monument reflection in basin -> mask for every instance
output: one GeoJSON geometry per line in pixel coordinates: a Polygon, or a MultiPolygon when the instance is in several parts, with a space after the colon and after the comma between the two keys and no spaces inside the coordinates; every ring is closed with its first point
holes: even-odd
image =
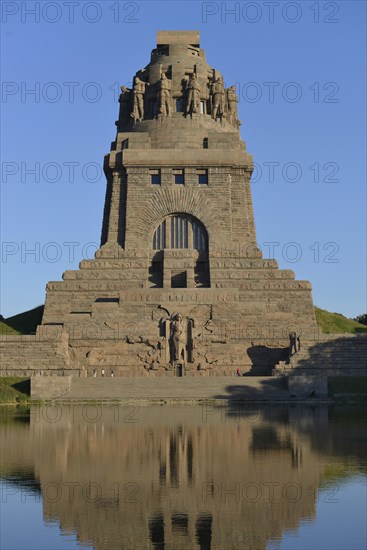
{"type": "MultiPolygon", "coordinates": [[[[156,548],[199,549],[265,549],[271,541],[281,541],[286,533],[296,533],[301,527],[316,521],[317,502],[325,503],[331,518],[344,506],[338,486],[348,477],[365,472],[365,445],[362,440],[366,427],[364,422],[344,423],[344,418],[332,412],[333,418],[328,422],[328,407],[305,407],[271,406],[259,408],[187,407],[150,408],[116,404],[112,406],[48,406],[31,408],[29,423],[11,421],[11,416],[0,425],[2,445],[1,469],[9,483],[14,478],[22,480],[26,491],[30,481],[38,487],[43,501],[44,522],[59,522],[62,532],[76,534],[81,545],[92,545],[95,550],[156,548]]],[[[357,526],[358,513],[344,508],[345,533],[354,530],[344,539],[356,543],[352,548],[360,548],[362,525],[357,526]]],[[[331,534],[325,531],[318,548],[336,548],[327,544],[331,534]]],[[[9,500],[14,497],[14,490],[9,492],[9,500]]]]}

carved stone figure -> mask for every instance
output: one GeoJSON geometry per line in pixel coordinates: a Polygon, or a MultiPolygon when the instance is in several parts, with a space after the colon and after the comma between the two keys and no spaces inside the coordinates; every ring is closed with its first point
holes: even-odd
{"type": "Polygon", "coordinates": [[[157,96],[158,104],[158,113],[168,117],[171,113],[171,91],[170,82],[164,73],[162,73],[161,78],[159,82],[159,88],[157,96]]]}
{"type": "Polygon", "coordinates": [[[140,337],[143,343],[144,343],[150,348],[147,352],[143,353],[138,353],[137,355],[140,360],[144,364],[144,368],[148,370],[156,370],[159,368],[161,361],[161,341],[151,341],[142,337],[140,337]]]}
{"type": "Polygon", "coordinates": [[[181,359],[183,348],[184,343],[183,340],[183,326],[182,317],[180,314],[176,314],[171,321],[170,326],[170,356],[171,362],[173,362],[181,359]]]}
{"type": "Polygon", "coordinates": [[[133,111],[131,115],[136,121],[143,120],[144,116],[144,97],[146,86],[146,84],[137,77],[135,77],[134,80],[133,95],[134,99],[133,106],[133,111]]]}
{"type": "Polygon", "coordinates": [[[200,112],[200,94],[201,90],[200,85],[197,81],[197,77],[194,72],[190,77],[187,85],[186,108],[186,114],[196,113],[200,112]]]}
{"type": "Polygon", "coordinates": [[[124,125],[128,124],[130,114],[131,112],[131,101],[132,97],[131,90],[125,86],[121,86],[121,92],[119,100],[120,106],[119,121],[124,125]]]}
{"type": "Polygon", "coordinates": [[[212,102],[212,118],[215,120],[217,117],[222,118],[224,113],[224,100],[225,94],[224,90],[223,79],[219,77],[219,78],[215,79],[211,86],[212,102]]]}
{"type": "Polygon", "coordinates": [[[226,88],[227,105],[228,113],[227,118],[229,123],[237,128],[239,126],[238,115],[238,111],[237,107],[238,99],[235,86],[234,85],[227,89],[226,88]]]}

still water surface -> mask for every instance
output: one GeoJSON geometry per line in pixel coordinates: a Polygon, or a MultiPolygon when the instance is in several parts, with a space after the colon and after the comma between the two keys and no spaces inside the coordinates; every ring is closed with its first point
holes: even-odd
{"type": "Polygon", "coordinates": [[[1,550],[42,550],[92,548],[96,550],[173,549],[227,550],[231,549],[268,550],[282,549],[299,550],[361,550],[366,548],[366,422],[363,410],[348,407],[270,405],[247,407],[179,406],[147,407],[116,405],[111,406],[83,405],[33,407],[29,409],[2,408],[0,420],[1,550]]]}

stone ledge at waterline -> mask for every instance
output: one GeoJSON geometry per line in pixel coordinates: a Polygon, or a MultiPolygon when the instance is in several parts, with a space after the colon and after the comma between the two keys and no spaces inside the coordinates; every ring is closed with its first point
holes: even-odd
{"type": "Polygon", "coordinates": [[[256,377],[246,378],[234,377],[186,378],[169,377],[150,379],[128,378],[106,378],[98,379],[92,378],[52,377],[34,376],[31,381],[31,393],[32,399],[53,399],[58,398],[62,401],[119,401],[130,400],[136,402],[181,402],[213,400],[225,401],[249,399],[254,400],[287,400],[289,396],[285,377],[256,377]]]}

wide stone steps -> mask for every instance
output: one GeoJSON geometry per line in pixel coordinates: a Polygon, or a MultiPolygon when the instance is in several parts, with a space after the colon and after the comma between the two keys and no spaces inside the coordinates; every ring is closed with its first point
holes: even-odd
{"type": "Polygon", "coordinates": [[[179,400],[224,399],[283,399],[289,397],[285,378],[257,377],[206,377],[198,378],[186,376],[181,378],[175,377],[143,378],[72,378],[71,388],[68,394],[60,397],[72,400],[148,400],[158,401],[165,400],[179,400]]]}
{"type": "Polygon", "coordinates": [[[0,343],[0,376],[31,376],[35,373],[46,372],[53,374],[57,371],[62,372],[65,370],[65,359],[57,353],[58,345],[58,341],[47,341],[39,340],[34,336],[26,336],[22,335],[12,339],[6,336],[0,343]]]}
{"type": "Polygon", "coordinates": [[[346,375],[349,373],[355,374],[359,373],[363,375],[367,374],[367,337],[364,335],[359,336],[343,335],[325,335],[322,340],[313,342],[302,342],[301,350],[292,356],[290,361],[280,361],[274,371],[279,374],[292,372],[296,373],[300,369],[306,371],[310,370],[326,371],[330,376],[334,373],[341,374],[344,369],[346,375]]]}

